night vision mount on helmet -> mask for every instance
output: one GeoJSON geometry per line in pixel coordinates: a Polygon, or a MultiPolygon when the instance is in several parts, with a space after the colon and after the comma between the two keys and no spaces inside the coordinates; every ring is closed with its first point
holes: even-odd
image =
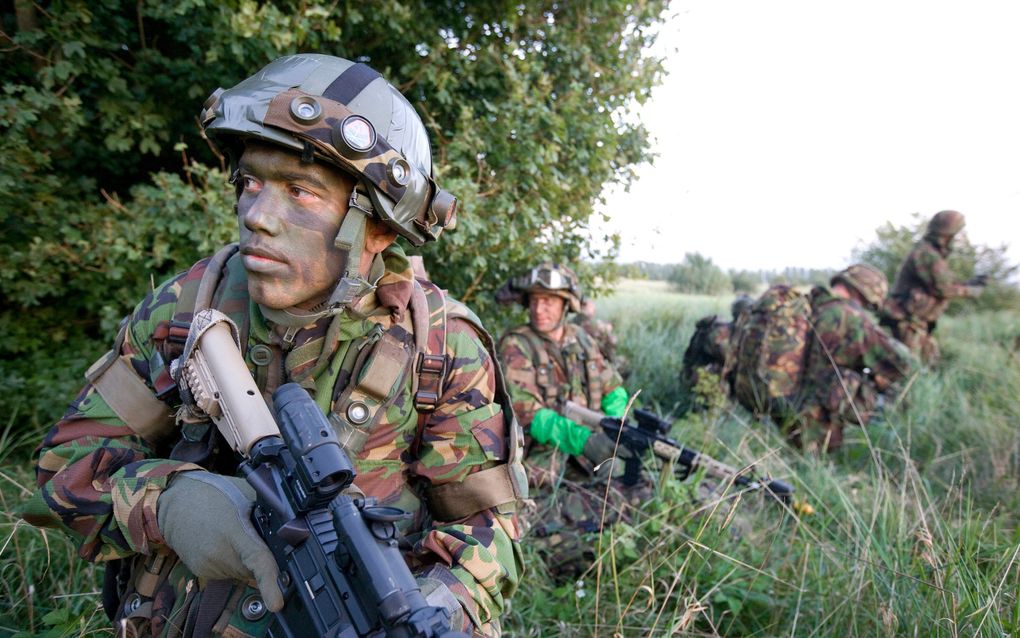
{"type": "Polygon", "coordinates": [[[457,198],[439,187],[434,178],[430,145],[426,129],[416,111],[398,90],[367,65],[328,55],[300,54],[277,59],[252,76],[227,90],[219,89],[207,100],[200,119],[209,138],[236,164],[246,139],[255,139],[288,148],[301,154],[306,161],[325,160],[354,177],[358,185],[351,198],[349,210],[335,240],[338,247],[348,252],[347,271],[330,304],[347,304],[363,286],[358,269],[364,244],[365,218],[375,217],[416,246],[437,239],[442,230],[454,226],[457,198]]]}

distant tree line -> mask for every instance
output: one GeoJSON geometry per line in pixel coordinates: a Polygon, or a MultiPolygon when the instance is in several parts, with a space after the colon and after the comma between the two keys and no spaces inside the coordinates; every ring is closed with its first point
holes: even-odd
{"type": "MultiPolygon", "coordinates": [[[[801,287],[828,284],[830,278],[839,269],[827,269],[788,267],[781,270],[724,270],[710,258],[696,252],[685,254],[682,263],[662,264],[641,261],[619,265],[619,276],[670,282],[676,291],[689,294],[721,295],[735,293],[757,294],[768,286],[781,283],[801,287]]],[[[990,246],[973,244],[964,232],[956,237],[949,263],[958,281],[966,281],[982,274],[987,280],[985,292],[978,301],[954,302],[948,312],[968,310],[990,310],[1020,307],[1020,289],[1015,281],[1020,265],[1010,263],[1007,254],[1008,245],[990,246]]],[[[914,245],[923,235],[929,218],[916,213],[909,224],[898,226],[888,222],[876,229],[874,238],[858,246],[852,253],[851,261],[868,263],[883,271],[892,287],[899,267],[914,245]]]]}
{"type": "Polygon", "coordinates": [[[660,264],[648,262],[635,262],[621,265],[619,271],[622,277],[667,281],[680,293],[716,295],[735,293],[754,294],[771,285],[781,283],[798,286],[810,286],[827,283],[835,270],[788,267],[781,270],[746,270],[732,269],[726,270],[714,263],[712,259],[695,252],[686,254],[680,264],[660,264]]]}

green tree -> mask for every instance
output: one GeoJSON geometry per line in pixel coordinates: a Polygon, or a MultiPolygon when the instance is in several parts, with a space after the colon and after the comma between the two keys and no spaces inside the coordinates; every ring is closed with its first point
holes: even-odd
{"type": "MultiPolygon", "coordinates": [[[[74,386],[81,367],[52,369],[66,349],[97,355],[116,322],[148,286],[185,267],[235,234],[225,165],[203,138],[195,118],[203,101],[217,86],[230,86],[279,55],[309,50],[367,61],[394,82],[418,108],[432,134],[441,184],[461,198],[459,226],[425,251],[433,278],[492,317],[491,293],[507,276],[546,256],[564,261],[599,260],[590,247],[588,221],[606,183],[631,181],[633,166],[648,158],[646,131],[625,113],[646,98],[662,72],[660,62],[646,53],[667,0],[552,2],[382,0],[370,4],[321,0],[125,1],[56,0],[47,4],[20,2],[0,4],[4,63],[0,71],[0,225],[0,389],[49,406],[43,418],[53,418],[54,377],[74,386]]],[[[598,268],[587,271],[588,284],[598,268]]]]}
{"type": "Polygon", "coordinates": [[[709,258],[705,257],[698,253],[686,253],[682,263],[675,267],[668,279],[680,293],[718,295],[732,292],[733,287],[729,276],[709,258]]]}
{"type": "Polygon", "coordinates": [[[729,274],[732,287],[734,292],[739,293],[754,294],[762,287],[764,279],[761,272],[757,272],[745,270],[738,270],[730,269],[729,274]]]}

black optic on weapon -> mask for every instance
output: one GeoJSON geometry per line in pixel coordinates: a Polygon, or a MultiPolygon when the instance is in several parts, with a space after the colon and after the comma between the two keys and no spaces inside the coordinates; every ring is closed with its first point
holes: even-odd
{"type": "Polygon", "coordinates": [[[667,420],[660,417],[651,411],[646,409],[636,409],[634,411],[638,427],[642,430],[649,433],[661,436],[667,436],[671,429],[671,423],[667,420]]]}
{"type": "Polygon", "coordinates": [[[340,446],[334,431],[305,390],[296,384],[285,384],[274,393],[273,399],[282,436],[294,457],[298,484],[294,486],[302,509],[325,505],[351,484],[356,472],[351,462],[340,446]],[[313,423],[319,426],[314,428],[298,427],[303,423],[313,423]]]}

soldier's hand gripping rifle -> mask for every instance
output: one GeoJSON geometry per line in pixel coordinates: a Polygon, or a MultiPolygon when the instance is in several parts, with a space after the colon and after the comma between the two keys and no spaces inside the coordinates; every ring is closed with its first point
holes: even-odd
{"type": "Polygon", "coordinates": [[[262,398],[238,350],[235,327],[226,316],[212,309],[196,313],[183,356],[175,362],[172,371],[186,395],[186,404],[198,407],[197,415],[210,416],[228,443],[246,459],[240,469],[257,494],[252,517],[254,524],[277,561],[285,605],[270,624],[269,635],[275,638],[383,636],[432,638],[467,636],[450,630],[450,611],[428,605],[401,554],[396,523],[410,515],[396,508],[377,506],[373,500],[345,493],[357,473],[326,418],[305,390],[293,382],[282,386],[273,394],[275,419],[262,398]]]}
{"type": "Polygon", "coordinates": [[[689,448],[666,436],[671,428],[671,423],[644,409],[634,409],[636,424],[605,415],[570,401],[566,401],[562,409],[562,416],[593,429],[601,429],[606,435],[634,453],[624,460],[624,473],[621,479],[626,486],[636,484],[640,478],[643,458],[649,450],[658,458],[675,463],[682,472],[684,478],[692,471],[702,468],[711,476],[731,481],[739,487],[750,490],[764,489],[768,494],[787,504],[791,503],[794,490],[793,486],[781,480],[761,478],[727,465],[689,448]]]}

